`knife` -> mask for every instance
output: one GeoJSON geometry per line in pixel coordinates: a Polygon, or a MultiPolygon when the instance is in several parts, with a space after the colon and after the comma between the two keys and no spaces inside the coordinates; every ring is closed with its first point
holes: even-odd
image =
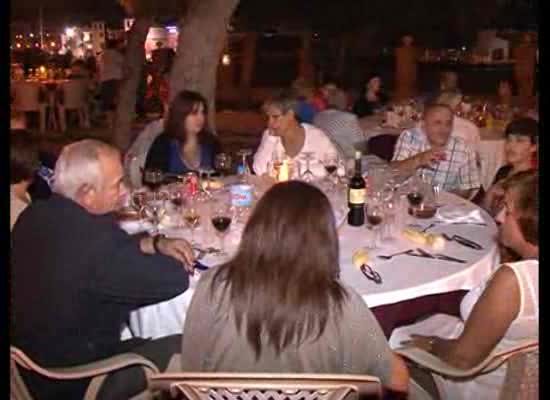
{"type": "Polygon", "coordinates": [[[448,261],[453,262],[462,263],[466,263],[466,260],[464,260],[456,258],[442,254],[435,254],[434,257],[440,260],[448,261]]]}
{"type": "Polygon", "coordinates": [[[452,238],[449,234],[442,233],[442,236],[448,241],[454,241],[466,247],[471,248],[477,250],[482,250],[483,248],[481,245],[466,238],[459,235],[453,235],[452,238]]]}
{"type": "Polygon", "coordinates": [[[453,235],[452,239],[458,243],[466,247],[468,247],[477,250],[482,250],[483,248],[481,245],[462,236],[458,235],[453,235]]]}

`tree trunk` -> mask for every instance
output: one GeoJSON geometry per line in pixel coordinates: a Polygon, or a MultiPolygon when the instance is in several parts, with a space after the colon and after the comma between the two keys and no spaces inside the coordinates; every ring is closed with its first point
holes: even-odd
{"type": "Polygon", "coordinates": [[[125,57],[125,77],[121,83],[118,93],[118,101],[115,118],[114,131],[113,136],[115,145],[122,150],[126,150],[131,140],[130,135],[136,103],[137,91],[142,75],[143,66],[145,61],[145,50],[144,46],[149,29],[152,24],[152,17],[137,17],[128,35],[128,40],[125,57]]]}
{"type": "Polygon", "coordinates": [[[187,12],[180,22],[180,31],[178,43],[178,49],[171,72],[170,83],[170,101],[183,89],[198,91],[207,99],[209,111],[208,122],[210,128],[215,134],[215,105],[217,70],[221,56],[227,37],[227,29],[230,18],[240,0],[190,0],[187,12]]]}

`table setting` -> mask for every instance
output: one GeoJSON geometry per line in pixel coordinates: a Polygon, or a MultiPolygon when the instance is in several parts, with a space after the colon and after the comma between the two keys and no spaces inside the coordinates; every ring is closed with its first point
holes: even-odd
{"type": "MultiPolygon", "coordinates": [[[[325,192],[333,207],[340,245],[340,279],[355,289],[370,307],[394,303],[422,296],[472,288],[491,274],[500,261],[496,239],[497,229],[492,218],[476,205],[455,195],[421,184],[423,179],[415,176],[404,179],[395,175],[395,170],[378,165],[365,174],[367,185],[366,225],[358,227],[347,224],[347,170],[333,181],[331,176],[310,182],[325,192]],[[420,201],[409,196],[415,189],[421,193],[420,201]],[[419,212],[434,209],[432,215],[419,212]]],[[[196,174],[199,180],[195,185],[185,181],[157,187],[153,191],[141,189],[132,193],[127,202],[128,210],[139,196],[164,201],[164,211],[145,210],[145,206],[137,201],[140,212],[120,221],[121,228],[132,234],[140,232],[160,233],[172,238],[184,238],[192,243],[197,260],[188,290],[173,299],[133,311],[127,326],[122,333],[123,339],[132,336],[155,338],[183,332],[186,311],[201,273],[230,259],[238,247],[243,229],[255,203],[269,187],[278,180],[247,174],[210,178],[223,181],[223,185],[210,190],[204,174],[196,174]],[[232,187],[246,188],[244,195],[232,187]]]]}

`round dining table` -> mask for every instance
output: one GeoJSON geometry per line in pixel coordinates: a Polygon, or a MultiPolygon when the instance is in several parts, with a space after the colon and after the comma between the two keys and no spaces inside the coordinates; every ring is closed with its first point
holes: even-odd
{"type": "MultiPolygon", "coordinates": [[[[484,211],[472,203],[450,193],[440,193],[440,205],[436,215],[430,219],[417,219],[407,214],[406,210],[401,213],[401,227],[412,226],[418,229],[427,228],[429,232],[446,234],[451,238],[456,234],[478,244],[477,250],[454,241],[447,241],[443,250],[436,251],[427,246],[422,246],[404,237],[399,229],[393,238],[383,240],[378,249],[368,250],[369,259],[368,265],[383,278],[380,284],[366,277],[352,262],[354,252],[368,245],[372,233],[366,226],[354,227],[347,224],[344,204],[340,200],[340,209],[334,211],[339,225],[338,229],[340,246],[340,279],[358,292],[370,308],[396,303],[429,295],[472,289],[490,276],[500,261],[498,247],[496,240],[497,228],[492,218],[484,211]],[[383,260],[379,255],[390,255],[408,250],[417,255],[404,254],[383,260]],[[441,255],[449,257],[456,261],[437,259],[441,255]],[[434,257],[419,256],[424,253],[434,257]]],[[[190,277],[190,287],[182,294],[172,299],[138,309],[131,313],[128,325],[122,332],[122,339],[130,337],[157,338],[183,332],[186,313],[201,273],[196,270],[194,275],[190,277]]],[[[207,218],[202,218],[202,225],[196,231],[194,236],[200,247],[216,246],[218,242],[207,218]]],[[[226,242],[229,255],[237,249],[243,227],[243,223],[233,223],[226,242]]],[[[161,227],[161,231],[168,237],[190,238],[188,229],[171,226],[161,227]]],[[[201,259],[201,263],[212,268],[228,259],[210,254],[201,259]]],[[[147,230],[147,223],[134,222],[120,226],[130,233],[147,230]]]]}

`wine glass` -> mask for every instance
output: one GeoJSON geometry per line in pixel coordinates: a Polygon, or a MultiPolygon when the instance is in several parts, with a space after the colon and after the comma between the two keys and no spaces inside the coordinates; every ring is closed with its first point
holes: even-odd
{"type": "Polygon", "coordinates": [[[310,168],[310,163],[312,159],[313,161],[314,153],[312,152],[303,152],[302,154],[303,158],[305,161],[305,169],[301,175],[300,176],[301,179],[305,182],[310,183],[314,181],[315,177],[313,173],[310,168]]]}
{"type": "Polygon", "coordinates": [[[225,236],[228,234],[233,217],[233,214],[231,208],[231,203],[226,199],[218,199],[213,205],[213,209],[211,215],[211,222],[215,230],[217,236],[219,237],[221,250],[220,255],[227,255],[227,252],[225,250],[225,236]]]}
{"type": "Polygon", "coordinates": [[[327,177],[331,183],[331,187],[330,191],[335,189],[334,175],[338,168],[338,154],[333,152],[328,152],[323,155],[322,163],[327,173],[327,177]]]}
{"type": "Polygon", "coordinates": [[[251,149],[240,149],[237,154],[241,157],[241,161],[239,166],[238,169],[238,173],[241,177],[242,182],[246,182],[251,174],[250,168],[248,164],[247,157],[248,157],[254,153],[251,149]]]}
{"type": "Polygon", "coordinates": [[[132,208],[133,208],[138,212],[140,216],[143,214],[143,210],[147,201],[148,192],[147,192],[143,190],[134,190],[131,194],[130,199],[130,203],[132,208]]]}
{"type": "Polygon", "coordinates": [[[165,201],[167,200],[163,197],[157,197],[154,192],[147,196],[147,200],[144,206],[143,210],[145,215],[153,224],[154,229],[152,235],[158,234],[159,230],[159,226],[162,219],[166,213],[166,206],[165,201]]]}
{"type": "Polygon", "coordinates": [[[143,179],[145,185],[149,187],[153,192],[157,192],[162,184],[164,177],[164,175],[162,171],[158,169],[145,169],[143,179]]]}
{"type": "Polygon", "coordinates": [[[424,194],[422,188],[423,184],[419,177],[414,174],[411,178],[409,185],[409,189],[407,195],[407,199],[410,206],[413,210],[419,207],[422,203],[424,199],[424,194]]]}
{"type": "Polygon", "coordinates": [[[384,211],[381,202],[375,200],[371,200],[368,204],[366,208],[366,216],[367,222],[373,232],[370,243],[366,246],[369,248],[374,249],[378,248],[378,244],[380,240],[380,231],[381,225],[384,220],[384,211]]]}
{"type": "Polygon", "coordinates": [[[223,177],[231,172],[232,160],[230,155],[226,153],[220,153],[215,156],[214,162],[214,166],[215,168],[221,175],[223,177]]]}
{"type": "Polygon", "coordinates": [[[183,216],[185,223],[187,227],[191,233],[191,244],[196,245],[194,238],[194,234],[195,230],[200,224],[200,214],[197,199],[188,198],[183,211],[183,216]]]}

